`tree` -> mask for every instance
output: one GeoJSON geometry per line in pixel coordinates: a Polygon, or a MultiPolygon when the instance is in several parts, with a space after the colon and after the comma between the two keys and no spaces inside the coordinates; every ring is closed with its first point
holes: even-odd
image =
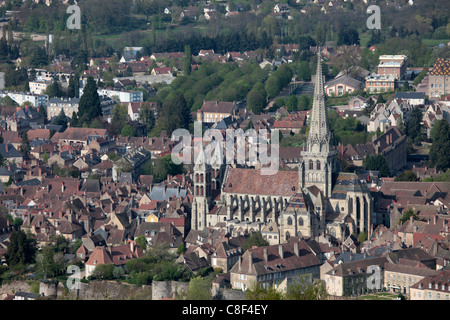
{"type": "Polygon", "coordinates": [[[308,61],[301,61],[299,64],[297,71],[297,74],[298,78],[304,81],[310,81],[311,79],[311,70],[308,61]]]}
{"type": "Polygon", "coordinates": [[[251,89],[247,95],[247,102],[248,108],[253,111],[252,112],[256,114],[260,114],[262,112],[266,105],[267,98],[267,94],[263,84],[261,83],[256,83],[253,88],[251,89]]]}
{"type": "Polygon", "coordinates": [[[345,45],[352,45],[354,44],[359,45],[360,43],[359,35],[356,29],[347,26],[342,28],[341,28],[338,33],[337,44],[338,46],[345,45]]]}
{"type": "Polygon", "coordinates": [[[436,122],[433,127],[431,134],[433,141],[430,151],[430,164],[438,170],[446,171],[450,167],[450,156],[449,158],[450,150],[450,126],[447,121],[448,120],[443,119],[436,122]]]}
{"type": "Polygon", "coordinates": [[[394,181],[419,181],[419,180],[416,174],[411,170],[405,170],[394,179],[394,181]]]}
{"type": "Polygon", "coordinates": [[[260,247],[263,246],[268,246],[269,244],[262,236],[261,232],[253,232],[250,236],[250,237],[244,240],[242,247],[245,250],[250,249],[254,246],[260,247]]]}
{"type": "Polygon", "coordinates": [[[184,295],[186,300],[211,300],[212,298],[210,281],[208,279],[197,276],[191,279],[187,288],[184,295]]]}
{"type": "Polygon", "coordinates": [[[267,288],[262,287],[260,283],[258,282],[253,282],[246,292],[246,299],[249,300],[282,300],[283,296],[282,293],[278,292],[272,285],[267,288]]]}
{"type": "Polygon", "coordinates": [[[298,100],[297,96],[293,94],[289,96],[286,102],[286,107],[289,112],[292,112],[297,111],[298,100]]]}
{"type": "Polygon", "coordinates": [[[375,101],[374,103],[373,99],[369,98],[370,99],[367,99],[365,106],[364,111],[363,111],[365,115],[370,116],[370,115],[373,110],[375,106],[375,101]]]}
{"type": "Polygon", "coordinates": [[[134,137],[135,135],[135,130],[127,122],[121,131],[121,135],[123,136],[130,137],[134,137]]]}
{"type": "Polygon", "coordinates": [[[100,100],[97,90],[97,86],[95,81],[90,75],[87,79],[86,87],[84,87],[82,96],[80,97],[79,106],[79,121],[78,125],[81,125],[93,119],[102,115],[102,111],[101,107],[100,100]]]}
{"type": "Polygon", "coordinates": [[[187,105],[186,101],[183,95],[178,93],[174,93],[169,95],[164,101],[162,106],[161,115],[158,120],[156,128],[158,131],[165,130],[170,136],[174,130],[179,129],[188,129],[190,122],[190,110],[187,105]]]}
{"type": "Polygon", "coordinates": [[[405,130],[407,137],[411,139],[413,143],[418,144],[424,140],[425,140],[426,135],[425,134],[425,128],[423,124],[422,123],[422,112],[419,107],[414,107],[407,122],[406,123],[405,130]]]}
{"type": "Polygon", "coordinates": [[[139,236],[135,239],[136,243],[140,249],[141,248],[143,251],[146,250],[147,246],[147,241],[145,237],[146,236],[140,235],[142,236],[139,236]]]}
{"type": "Polygon", "coordinates": [[[385,158],[382,154],[377,154],[376,156],[368,155],[364,160],[364,166],[367,170],[371,170],[378,171],[382,177],[388,177],[390,174],[390,172],[388,164],[385,158]]]}
{"type": "Polygon", "coordinates": [[[68,89],[68,97],[70,98],[74,98],[78,97],[79,85],[79,78],[76,76],[72,75],[71,74],[69,78],[68,89]]]}
{"type": "Polygon", "coordinates": [[[68,123],[67,117],[64,112],[64,109],[61,109],[61,111],[58,116],[54,118],[53,123],[53,124],[57,125],[61,125],[63,128],[64,131],[67,127],[68,123]]]}
{"type": "Polygon", "coordinates": [[[319,281],[315,282],[311,280],[304,277],[299,277],[293,281],[288,286],[286,292],[283,297],[284,300],[324,300],[328,299],[329,295],[327,292],[325,284],[323,281],[319,281]]]}
{"type": "Polygon", "coordinates": [[[10,268],[23,267],[27,264],[32,263],[34,259],[34,255],[36,251],[36,243],[32,236],[26,234],[21,230],[17,231],[13,231],[10,235],[9,239],[10,243],[7,252],[5,256],[6,262],[10,268]]]}
{"type": "Polygon", "coordinates": [[[419,218],[416,212],[411,208],[410,208],[406,210],[405,210],[401,217],[399,221],[401,223],[403,223],[409,220],[412,216],[414,220],[418,220],[419,218]]]}
{"type": "Polygon", "coordinates": [[[358,241],[361,245],[363,243],[367,240],[367,236],[365,232],[363,230],[358,236],[358,241]]]}
{"type": "Polygon", "coordinates": [[[140,122],[144,124],[146,127],[147,132],[149,132],[154,128],[156,121],[154,112],[152,104],[148,102],[144,102],[141,106],[139,113],[139,118],[140,122]]]}
{"type": "Polygon", "coordinates": [[[191,71],[192,60],[192,56],[191,49],[189,45],[186,45],[185,47],[183,61],[183,65],[182,69],[183,71],[183,75],[186,76],[190,75],[191,71]]]}
{"type": "Polygon", "coordinates": [[[45,94],[49,96],[49,98],[57,97],[61,97],[63,96],[63,92],[60,85],[58,81],[54,80],[47,88],[45,91],[45,94]]]}
{"type": "Polygon", "coordinates": [[[28,154],[31,149],[30,144],[28,138],[27,132],[24,132],[22,135],[22,142],[19,149],[23,156],[28,155],[28,154]]]}

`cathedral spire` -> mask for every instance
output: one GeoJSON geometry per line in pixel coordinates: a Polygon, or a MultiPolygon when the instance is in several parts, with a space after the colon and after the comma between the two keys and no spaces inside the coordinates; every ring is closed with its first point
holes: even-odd
{"type": "Polygon", "coordinates": [[[329,152],[331,148],[330,149],[331,136],[327,116],[324,93],[324,78],[322,74],[322,70],[320,48],[318,48],[317,67],[315,82],[313,106],[311,112],[310,130],[308,135],[307,144],[307,151],[316,153],[323,152],[329,152]]]}

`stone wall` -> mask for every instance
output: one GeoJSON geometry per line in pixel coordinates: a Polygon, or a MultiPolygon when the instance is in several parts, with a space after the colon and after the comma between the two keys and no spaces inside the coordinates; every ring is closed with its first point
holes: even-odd
{"type": "Polygon", "coordinates": [[[176,294],[178,294],[185,290],[189,286],[189,282],[166,281],[152,281],[152,300],[160,300],[164,298],[174,298],[176,294]]]}

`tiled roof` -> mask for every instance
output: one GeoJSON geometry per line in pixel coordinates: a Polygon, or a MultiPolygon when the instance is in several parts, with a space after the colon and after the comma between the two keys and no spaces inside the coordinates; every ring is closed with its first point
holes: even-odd
{"type": "Polygon", "coordinates": [[[294,196],[298,190],[298,171],[279,171],[273,175],[262,175],[260,170],[254,169],[229,168],[226,181],[224,181],[224,187],[223,191],[228,193],[252,194],[278,196],[294,196]]]}
{"type": "Polygon", "coordinates": [[[354,192],[362,192],[366,191],[367,187],[361,183],[358,176],[354,173],[348,173],[340,172],[336,180],[332,193],[331,198],[338,199],[345,199],[347,192],[351,191],[354,192]]]}
{"type": "Polygon", "coordinates": [[[235,106],[235,102],[230,102],[222,101],[216,100],[218,101],[204,101],[203,106],[202,104],[201,110],[202,112],[221,113],[225,113],[232,114],[234,110],[235,106]]]}
{"type": "Polygon", "coordinates": [[[433,76],[442,76],[444,75],[449,76],[450,74],[450,60],[446,59],[445,61],[443,58],[438,58],[431,71],[430,70],[430,75],[433,76]]]}
{"type": "Polygon", "coordinates": [[[237,262],[232,268],[230,273],[251,274],[259,275],[276,273],[281,271],[284,272],[291,270],[295,270],[313,267],[321,265],[321,261],[316,256],[304,240],[300,241],[294,241],[280,245],[266,246],[256,248],[247,250],[242,257],[242,260],[237,262]],[[295,244],[298,244],[298,257],[295,251],[295,244]],[[280,248],[282,248],[283,256],[280,256],[280,248]]]}

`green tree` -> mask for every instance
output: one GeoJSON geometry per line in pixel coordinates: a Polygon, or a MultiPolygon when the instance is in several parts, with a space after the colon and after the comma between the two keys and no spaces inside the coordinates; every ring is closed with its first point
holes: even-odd
{"type": "Polygon", "coordinates": [[[364,166],[367,170],[371,170],[378,171],[382,177],[387,177],[390,175],[390,171],[388,165],[388,164],[385,158],[382,154],[379,154],[375,156],[369,155],[364,159],[364,166]]]}
{"type": "Polygon", "coordinates": [[[433,127],[431,134],[433,141],[430,151],[430,164],[438,170],[446,171],[450,166],[450,156],[449,158],[450,150],[450,126],[447,121],[448,120],[443,119],[436,122],[433,127]]]}
{"type": "Polygon", "coordinates": [[[156,121],[154,112],[152,104],[148,102],[146,102],[142,104],[142,105],[139,112],[139,119],[146,127],[147,132],[149,132],[154,128],[156,121]]]}
{"type": "Polygon", "coordinates": [[[80,97],[79,106],[79,125],[90,122],[90,120],[102,115],[102,111],[101,107],[100,100],[97,90],[97,85],[94,79],[90,75],[87,79],[86,86],[84,87],[82,96],[80,97]]]}
{"type": "Polygon", "coordinates": [[[314,282],[314,281],[305,277],[298,277],[288,285],[286,292],[283,297],[284,300],[327,300],[329,296],[326,289],[325,282],[321,281],[314,282]]]}
{"type": "Polygon", "coordinates": [[[425,133],[425,128],[423,124],[422,123],[422,112],[419,107],[415,107],[411,112],[410,116],[407,122],[406,123],[405,130],[407,137],[411,139],[415,144],[419,144],[420,142],[424,141],[426,136],[425,133]]]}
{"type": "Polygon", "coordinates": [[[182,69],[183,71],[183,75],[186,76],[190,75],[191,71],[192,60],[192,56],[191,49],[189,45],[186,45],[185,47],[183,61],[183,65],[182,69]]]}
{"type": "Polygon", "coordinates": [[[28,155],[28,154],[31,149],[30,144],[28,138],[27,132],[24,132],[22,135],[22,142],[19,149],[23,156],[28,155]]]}
{"type": "Polygon", "coordinates": [[[286,107],[288,111],[292,112],[297,111],[298,101],[298,99],[296,95],[290,95],[287,100],[286,103],[286,107]]]}
{"type": "Polygon", "coordinates": [[[11,269],[17,267],[22,268],[26,265],[34,261],[34,257],[36,250],[36,242],[31,235],[27,235],[21,230],[17,231],[13,231],[10,235],[9,240],[10,243],[7,251],[5,257],[6,262],[11,269]]]}
{"type": "Polygon", "coordinates": [[[411,170],[405,170],[394,179],[394,181],[419,181],[419,180],[416,174],[411,170]]]}
{"type": "Polygon", "coordinates": [[[68,123],[67,117],[64,112],[64,109],[61,109],[61,111],[58,116],[53,119],[53,124],[57,125],[61,125],[63,128],[64,131],[67,127],[68,123]]]}
{"type": "Polygon", "coordinates": [[[143,249],[141,250],[146,250],[147,246],[147,241],[145,237],[146,236],[140,235],[142,236],[138,236],[135,240],[139,248],[143,249]]]}
{"type": "Polygon", "coordinates": [[[245,250],[250,249],[254,246],[260,247],[263,246],[268,246],[269,244],[263,237],[261,233],[262,232],[253,232],[248,238],[244,240],[242,247],[245,250]]]}
{"type": "Polygon", "coordinates": [[[253,111],[252,112],[256,114],[260,114],[262,112],[266,105],[267,98],[267,94],[263,84],[261,83],[256,83],[253,88],[251,89],[247,95],[247,102],[248,108],[253,111]]]}
{"type": "Polygon", "coordinates": [[[49,98],[57,97],[61,97],[63,96],[63,92],[61,88],[60,84],[58,81],[54,80],[51,85],[49,85],[45,91],[45,94],[49,96],[49,98]]]}
{"type": "Polygon", "coordinates": [[[414,220],[418,220],[419,218],[416,212],[411,208],[410,208],[406,210],[405,210],[402,215],[399,221],[401,223],[403,223],[407,221],[408,221],[412,216],[414,220]]]}
{"type": "Polygon", "coordinates": [[[301,61],[299,64],[297,71],[297,74],[298,78],[304,81],[310,81],[311,79],[311,71],[310,66],[308,61],[301,61]]]}
{"type": "Polygon", "coordinates": [[[127,122],[121,131],[121,134],[122,136],[133,137],[135,136],[135,130],[127,122]]]}
{"type": "Polygon", "coordinates": [[[185,299],[188,300],[211,300],[212,298],[211,289],[211,285],[209,280],[205,278],[199,277],[195,277],[190,280],[190,281],[188,286],[185,292],[185,299]]]}
{"type": "Polygon", "coordinates": [[[249,300],[282,300],[283,296],[283,295],[272,286],[267,287],[269,288],[265,288],[258,282],[253,282],[246,292],[246,299],[249,300]]]}

